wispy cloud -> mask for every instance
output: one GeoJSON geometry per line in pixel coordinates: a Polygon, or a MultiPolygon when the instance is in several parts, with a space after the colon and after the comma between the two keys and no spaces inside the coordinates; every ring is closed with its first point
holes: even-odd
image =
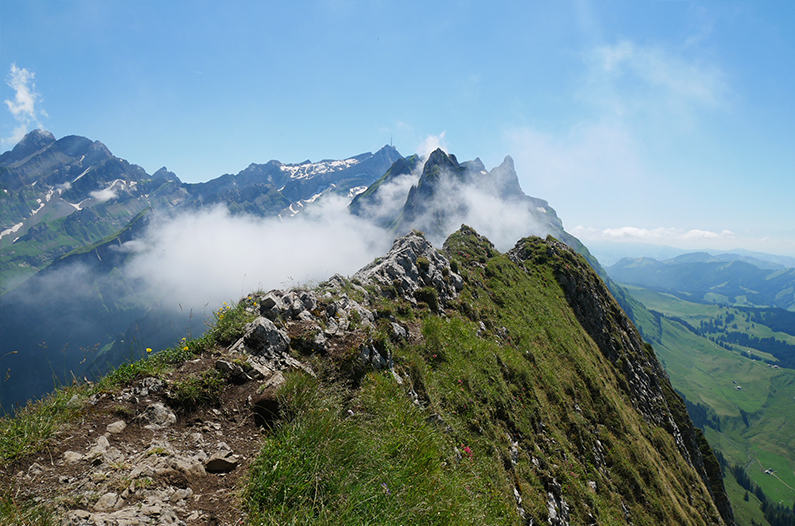
{"type": "Polygon", "coordinates": [[[622,184],[633,183],[640,187],[665,177],[652,168],[658,164],[655,158],[669,145],[686,139],[702,124],[704,112],[719,111],[729,106],[730,92],[726,76],[719,66],[703,58],[696,49],[678,49],[668,46],[645,46],[628,39],[593,47],[582,52],[584,71],[572,88],[572,98],[581,108],[568,126],[553,128],[531,124],[506,130],[506,137],[520,172],[536,193],[554,199],[558,191],[568,192],[580,185],[591,185],[580,191],[602,191],[607,187],[620,188],[622,184]]]}
{"type": "Polygon", "coordinates": [[[208,303],[213,307],[259,288],[266,290],[323,280],[335,273],[350,275],[377,256],[385,254],[391,242],[387,233],[364,220],[347,213],[348,200],[332,197],[325,198],[295,217],[282,221],[277,218],[261,218],[245,215],[231,215],[225,207],[183,213],[175,217],[154,220],[145,236],[122,247],[132,253],[125,271],[127,275],[143,284],[145,290],[159,295],[166,307],[200,308],[208,303]]]}
{"type": "Polygon", "coordinates": [[[571,231],[576,235],[591,239],[602,238],[600,239],[623,240],[668,241],[682,240],[691,241],[705,240],[732,239],[736,236],[732,231],[725,229],[720,232],[715,232],[707,230],[695,229],[689,230],[671,227],[659,227],[651,229],[627,226],[616,228],[608,228],[600,230],[592,228],[588,229],[578,225],[571,231]]]}
{"type": "Polygon", "coordinates": [[[448,149],[445,140],[446,131],[444,131],[437,136],[431,135],[427,136],[417,147],[416,151],[421,158],[426,159],[434,151],[439,148],[448,153],[448,149]]]}
{"type": "Polygon", "coordinates": [[[39,115],[46,116],[46,112],[37,106],[41,99],[41,95],[36,91],[34,82],[35,74],[24,68],[20,68],[14,63],[6,80],[7,85],[14,90],[14,99],[7,99],[3,101],[18,124],[14,129],[9,137],[0,139],[4,147],[16,145],[32,127],[41,127],[39,120],[39,115]]]}
{"type": "Polygon", "coordinates": [[[646,113],[651,110],[676,110],[678,116],[704,108],[721,108],[727,104],[728,88],[725,75],[717,65],[679,53],[669,48],[639,45],[627,39],[617,43],[598,47],[587,53],[587,59],[591,66],[588,87],[592,95],[599,97],[615,110],[646,113]]]}
{"type": "Polygon", "coordinates": [[[507,138],[517,163],[522,167],[520,173],[529,174],[533,181],[534,192],[546,191],[556,188],[569,188],[574,184],[585,181],[624,181],[636,178],[644,173],[644,169],[639,146],[631,131],[619,123],[599,122],[583,122],[560,134],[547,133],[527,127],[507,131],[507,138]]]}
{"type": "Polygon", "coordinates": [[[107,201],[118,197],[118,193],[113,187],[109,187],[101,190],[95,191],[90,192],[89,195],[93,198],[99,203],[102,203],[107,201]]]}

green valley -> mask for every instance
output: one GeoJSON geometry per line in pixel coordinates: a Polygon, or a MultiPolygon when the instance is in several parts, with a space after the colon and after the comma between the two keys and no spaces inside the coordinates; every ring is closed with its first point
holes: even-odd
{"type": "MultiPolygon", "coordinates": [[[[771,338],[790,344],[795,343],[795,337],[762,324],[760,316],[749,309],[691,302],[673,295],[635,286],[625,286],[628,291],[654,314],[654,327],[647,327],[643,333],[660,335],[652,343],[675,388],[706,417],[701,420],[694,416],[694,422],[703,429],[711,445],[721,452],[729,463],[743,467],[753,482],[760,487],[771,501],[791,507],[795,498],[795,419],[791,418],[795,401],[795,370],[779,366],[776,357],[752,347],[728,344],[721,340],[733,332],[743,332],[758,338],[771,338]]],[[[741,500],[745,493],[741,492],[730,495],[735,509],[754,508],[754,504],[741,500]]],[[[649,321],[641,320],[640,325],[648,325],[649,321]]]]}

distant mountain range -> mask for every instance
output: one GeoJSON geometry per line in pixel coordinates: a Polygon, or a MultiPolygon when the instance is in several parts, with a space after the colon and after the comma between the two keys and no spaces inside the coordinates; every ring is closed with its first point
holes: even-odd
{"type": "MultiPolygon", "coordinates": [[[[623,258],[637,258],[646,257],[662,261],[674,258],[681,255],[693,252],[694,251],[670,246],[635,242],[623,242],[600,240],[588,240],[588,246],[591,252],[596,256],[603,266],[607,267],[615,264],[623,258]]],[[[741,256],[747,256],[759,260],[768,262],[785,267],[795,267],[795,258],[743,249],[736,248],[724,251],[708,250],[702,251],[719,258],[724,255],[741,256]]]]}
{"type": "Polygon", "coordinates": [[[70,136],[57,140],[48,131],[36,130],[26,135],[13,149],[0,156],[0,294],[8,290],[74,249],[93,244],[125,227],[138,213],[148,208],[167,213],[182,209],[194,209],[222,203],[233,213],[246,213],[262,217],[295,215],[307,204],[328,193],[352,196],[363,190],[385,172],[400,155],[392,146],[385,146],[374,154],[368,152],[348,159],[284,164],[278,161],[251,165],[236,175],[226,174],[205,183],[190,184],[181,182],[177,176],[164,167],[150,175],[143,168],[116,157],[100,142],[77,136],[70,136]]]}
{"type": "Polygon", "coordinates": [[[682,254],[670,260],[660,261],[650,258],[625,258],[606,269],[609,276],[620,283],[640,286],[675,295],[689,301],[745,306],[776,307],[791,310],[795,309],[795,268],[741,254],[719,254],[714,256],[704,252],[682,254]]]}
{"type": "MultiPolygon", "coordinates": [[[[0,404],[6,407],[51,390],[54,383],[69,381],[71,376],[98,373],[140,354],[146,346],[170,346],[189,331],[190,313],[178,316],[158,308],[159,297],[145,296],[137,283],[122,271],[130,253],[118,248],[142,234],[154,213],[165,215],[223,205],[233,214],[289,218],[326,194],[335,194],[349,198],[364,190],[402,156],[391,146],[345,159],[285,164],[278,161],[251,165],[236,175],[226,174],[205,183],[187,184],[164,167],[150,175],[140,167],[114,156],[101,142],[74,135],[57,140],[48,131],[36,130],[26,135],[13,149],[0,155],[0,357],[0,369],[11,372],[0,390],[0,404]]],[[[193,320],[192,330],[200,334],[204,329],[203,320],[193,320]]]]}

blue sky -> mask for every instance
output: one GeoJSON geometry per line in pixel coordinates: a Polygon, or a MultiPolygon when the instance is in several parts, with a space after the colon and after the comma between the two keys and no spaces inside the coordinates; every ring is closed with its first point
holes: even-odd
{"type": "Polygon", "coordinates": [[[152,172],[165,165],[186,182],[202,181],[272,159],[288,162],[348,157],[392,142],[404,156],[439,144],[462,160],[480,157],[489,169],[512,155],[525,193],[548,200],[570,231],[585,241],[639,241],[691,248],[742,248],[795,256],[795,9],[795,2],[661,2],[323,1],[3,1],[0,5],[0,138],[4,152],[23,131],[43,126],[59,138],[73,133],[104,142],[113,153],[152,172]]]}

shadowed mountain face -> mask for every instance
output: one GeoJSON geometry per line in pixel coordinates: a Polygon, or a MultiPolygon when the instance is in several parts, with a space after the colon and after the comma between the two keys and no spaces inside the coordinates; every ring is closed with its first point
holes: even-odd
{"type": "Polygon", "coordinates": [[[414,229],[422,231],[435,242],[441,242],[463,223],[472,225],[483,232],[499,246],[507,247],[518,237],[529,233],[541,235],[550,234],[560,239],[571,238],[563,229],[562,222],[546,201],[526,195],[521,189],[512,159],[508,155],[502,164],[488,172],[480,159],[459,163],[456,156],[437,149],[423,162],[415,156],[396,162],[385,175],[352,202],[350,207],[351,213],[369,218],[399,235],[414,229]]]}

